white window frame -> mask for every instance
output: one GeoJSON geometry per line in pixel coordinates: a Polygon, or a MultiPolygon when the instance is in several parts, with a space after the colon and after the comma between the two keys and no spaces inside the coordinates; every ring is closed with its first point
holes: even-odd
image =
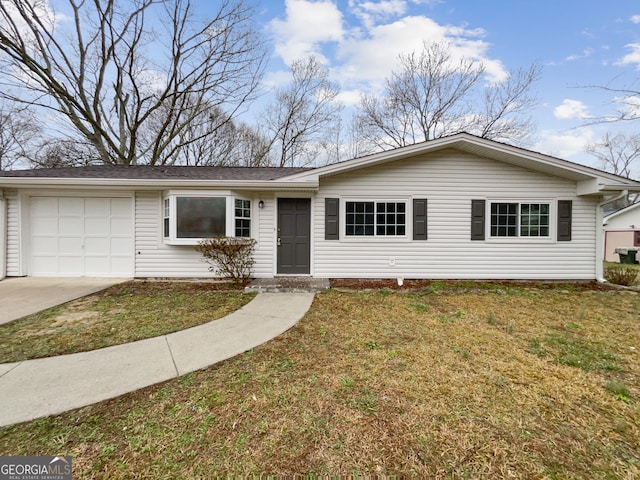
{"type": "Polygon", "coordinates": [[[407,242],[411,241],[413,230],[413,218],[412,201],[411,197],[397,197],[370,196],[366,197],[341,197],[340,202],[340,241],[349,242],[407,242]],[[403,203],[405,206],[405,231],[404,235],[377,235],[377,225],[375,216],[377,215],[376,203],[403,203]],[[347,215],[347,209],[346,207],[349,202],[374,202],[374,235],[346,235],[347,215]]]}
{"type": "Polygon", "coordinates": [[[162,202],[163,207],[162,226],[162,231],[164,239],[170,238],[171,232],[171,211],[172,213],[171,204],[171,200],[167,197],[163,197],[162,202]]]}
{"type": "MultiPolygon", "coordinates": [[[[254,217],[253,210],[253,201],[249,198],[238,196],[233,198],[233,232],[234,236],[237,236],[236,220],[249,220],[249,237],[239,237],[242,238],[252,238],[254,225],[253,224],[254,217]],[[236,216],[236,209],[235,205],[236,201],[249,202],[249,217],[240,217],[236,216]]],[[[244,211],[245,209],[243,206],[242,208],[244,211]]]]}
{"type": "Polygon", "coordinates": [[[557,214],[557,199],[553,198],[530,198],[518,199],[511,197],[505,198],[486,198],[485,222],[486,240],[491,242],[500,243],[556,243],[557,214]],[[547,204],[549,207],[549,232],[548,236],[520,236],[521,204],[547,204]],[[518,205],[517,210],[517,215],[516,236],[493,236],[491,229],[491,205],[498,203],[514,203],[518,205]]]}

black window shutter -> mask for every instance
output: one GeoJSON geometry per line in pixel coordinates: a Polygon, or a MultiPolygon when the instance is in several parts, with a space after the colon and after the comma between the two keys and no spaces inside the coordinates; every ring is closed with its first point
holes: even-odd
{"type": "Polygon", "coordinates": [[[427,240],[427,199],[413,199],[413,240],[427,240]]]}
{"type": "Polygon", "coordinates": [[[572,200],[558,200],[557,211],[558,222],[557,223],[557,241],[571,241],[572,231],[572,200]]]}
{"type": "Polygon", "coordinates": [[[471,200],[471,240],[485,240],[485,210],[486,200],[471,200]]]}
{"type": "Polygon", "coordinates": [[[325,240],[339,240],[339,198],[325,198],[325,240]]]}

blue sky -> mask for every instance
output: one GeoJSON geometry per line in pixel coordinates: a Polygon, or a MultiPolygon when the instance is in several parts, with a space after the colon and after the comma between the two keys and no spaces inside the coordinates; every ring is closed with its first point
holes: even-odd
{"type": "Polygon", "coordinates": [[[640,121],[633,125],[583,126],[590,116],[604,115],[612,112],[612,94],[584,87],[590,85],[633,86],[640,91],[640,3],[635,1],[555,0],[523,1],[503,0],[264,0],[259,4],[258,24],[271,41],[271,61],[265,85],[275,86],[286,79],[286,65],[295,59],[311,54],[320,55],[343,92],[341,98],[347,105],[356,103],[360,94],[378,91],[396,63],[398,54],[418,49],[424,41],[452,41],[458,53],[484,61],[491,80],[499,80],[509,71],[537,62],[543,66],[542,78],[534,87],[540,102],[533,115],[537,124],[536,141],[530,148],[590,165],[593,158],[581,152],[586,142],[597,140],[608,128],[611,132],[640,130],[640,121]]]}

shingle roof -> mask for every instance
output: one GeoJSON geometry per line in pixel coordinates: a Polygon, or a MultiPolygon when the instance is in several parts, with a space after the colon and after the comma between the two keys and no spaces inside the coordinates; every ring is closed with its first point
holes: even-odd
{"type": "Polygon", "coordinates": [[[115,166],[103,165],[99,166],[91,166],[0,171],[0,177],[45,178],[93,178],[106,179],[110,178],[117,179],[150,179],[154,180],[171,179],[196,180],[254,180],[263,181],[274,180],[309,170],[305,168],[283,167],[237,167],[203,166],[133,166],[120,165],[115,166]]]}

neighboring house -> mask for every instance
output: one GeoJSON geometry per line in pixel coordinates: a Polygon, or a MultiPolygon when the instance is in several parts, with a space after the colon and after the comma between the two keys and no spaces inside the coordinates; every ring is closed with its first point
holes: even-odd
{"type": "Polygon", "coordinates": [[[605,260],[611,262],[619,262],[619,256],[615,252],[615,248],[640,247],[640,202],[621,209],[604,217],[603,230],[604,228],[605,260]]]}
{"type": "Polygon", "coordinates": [[[213,275],[193,247],[201,237],[222,235],[250,236],[257,241],[253,276],[302,275],[329,278],[528,279],[593,279],[602,277],[602,202],[640,189],[640,183],[563,160],[464,133],[314,169],[263,168],[106,166],[0,172],[3,269],[7,276],[84,276],[204,277],[213,275]]]}

